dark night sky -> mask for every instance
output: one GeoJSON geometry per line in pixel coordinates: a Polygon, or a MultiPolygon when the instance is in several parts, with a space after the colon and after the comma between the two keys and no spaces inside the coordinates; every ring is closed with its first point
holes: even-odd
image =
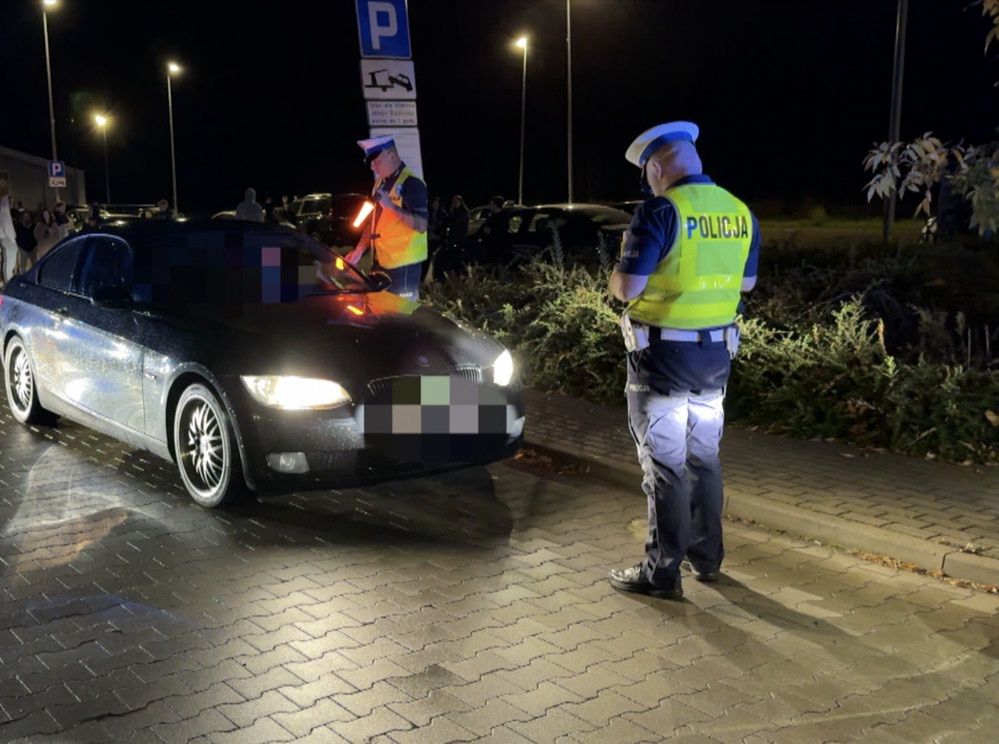
{"type": "MultiPolygon", "coordinates": [[[[171,191],[164,60],[174,55],[187,69],[173,87],[181,209],[232,209],[250,184],[262,195],[367,189],[370,180],[354,141],[366,135],[354,3],[350,0],[284,2],[65,0],[49,18],[60,157],[87,170],[90,198],[103,196],[103,153],[87,112],[96,106],[112,110],[116,125],[109,138],[112,195],[116,201],[153,201],[171,191]]],[[[638,132],[665,119],[688,118],[701,124],[704,165],[717,181],[759,203],[862,205],[862,158],[871,143],[886,137],[896,3],[892,0],[844,0],[828,3],[781,0],[694,2],[675,0],[573,0],[576,200],[637,198],[637,171],[623,160],[623,151],[638,132]]],[[[522,31],[532,36],[528,78],[526,202],[565,200],[565,3],[561,0],[409,0],[425,172],[432,192],[464,194],[471,205],[496,192],[516,196],[521,60],[510,41],[522,31]]],[[[911,0],[903,117],[903,138],[931,129],[943,138],[982,141],[999,122],[999,63],[982,55],[988,24],[965,0],[911,0]]],[[[0,144],[46,157],[49,149],[43,42],[38,0],[3,0],[0,51],[0,144]]]]}

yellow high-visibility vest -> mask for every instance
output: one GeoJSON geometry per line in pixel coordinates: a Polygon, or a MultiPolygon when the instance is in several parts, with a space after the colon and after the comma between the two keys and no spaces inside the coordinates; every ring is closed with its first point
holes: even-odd
{"type": "MultiPolygon", "coordinates": [[[[381,267],[389,269],[421,262],[426,260],[428,255],[427,235],[412,229],[391,210],[379,208],[373,230],[375,259],[381,267]]],[[[407,167],[403,168],[389,192],[392,203],[398,207],[403,206],[402,187],[408,178],[417,176],[407,167]]],[[[377,192],[381,182],[374,187],[373,194],[377,192]]]]}
{"type": "Polygon", "coordinates": [[[664,195],[675,207],[677,218],[676,238],[668,253],[650,276],[646,287],[640,296],[631,302],[628,312],[633,320],[660,327],[694,330],[730,325],[736,317],[745,266],[752,242],[753,232],[751,211],[743,202],[721,187],[708,183],[691,183],[669,189],[664,195]]]}

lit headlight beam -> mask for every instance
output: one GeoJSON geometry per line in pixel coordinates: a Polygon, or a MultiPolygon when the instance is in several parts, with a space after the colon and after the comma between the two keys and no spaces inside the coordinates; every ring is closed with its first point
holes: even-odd
{"type": "Polygon", "coordinates": [[[513,379],[515,368],[513,357],[508,350],[504,350],[496,360],[493,366],[493,380],[496,385],[507,387],[513,379]]]}
{"type": "Polygon", "coordinates": [[[333,408],[351,402],[350,395],[340,384],[329,380],[291,376],[244,376],[240,377],[247,390],[256,401],[266,406],[286,410],[312,410],[333,408]]]}

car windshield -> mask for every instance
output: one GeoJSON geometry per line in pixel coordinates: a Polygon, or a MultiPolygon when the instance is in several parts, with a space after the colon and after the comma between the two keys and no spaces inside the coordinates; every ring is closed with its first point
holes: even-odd
{"type": "Polygon", "coordinates": [[[371,287],[365,275],[347,263],[340,255],[306,235],[288,230],[251,230],[227,229],[223,227],[162,234],[143,242],[137,254],[133,295],[136,301],[157,306],[181,306],[193,304],[227,306],[294,303],[306,297],[320,295],[371,292],[371,287]]]}
{"type": "MultiPolygon", "coordinates": [[[[303,296],[310,294],[349,293],[366,292],[370,291],[370,286],[365,275],[345,260],[341,255],[309,236],[300,234],[296,236],[301,242],[303,250],[300,254],[304,256],[306,251],[313,259],[313,265],[316,270],[316,282],[312,287],[306,290],[303,296]]],[[[307,257],[304,265],[308,265],[307,257]]]]}

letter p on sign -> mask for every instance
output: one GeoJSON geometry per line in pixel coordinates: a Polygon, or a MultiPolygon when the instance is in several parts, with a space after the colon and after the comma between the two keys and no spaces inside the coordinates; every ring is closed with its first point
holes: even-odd
{"type": "Polygon", "coordinates": [[[406,0],[356,0],[358,24],[362,57],[402,58],[407,59],[411,57],[406,0]]]}
{"type": "Polygon", "coordinates": [[[391,2],[375,1],[369,3],[368,8],[372,47],[376,50],[382,50],[382,37],[394,37],[398,32],[398,21],[395,8],[391,2]]]}

